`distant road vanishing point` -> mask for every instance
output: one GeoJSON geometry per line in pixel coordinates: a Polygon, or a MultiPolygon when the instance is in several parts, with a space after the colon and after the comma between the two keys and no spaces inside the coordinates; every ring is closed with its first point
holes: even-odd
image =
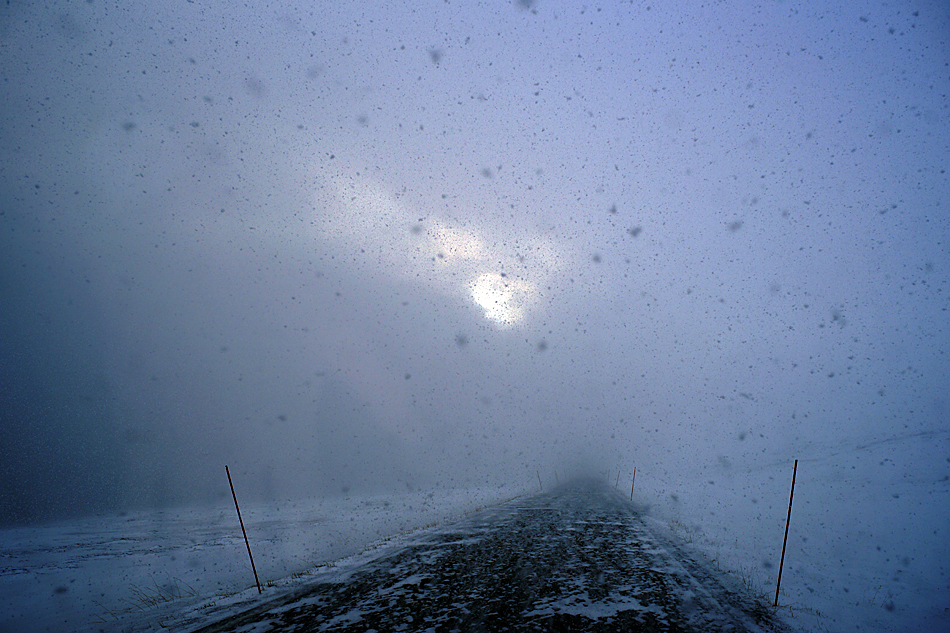
{"type": "Polygon", "coordinates": [[[767,608],[735,589],[718,573],[692,556],[672,540],[648,529],[632,504],[602,481],[575,481],[530,498],[520,498],[477,513],[457,523],[433,530],[404,548],[380,557],[331,582],[312,584],[240,614],[196,630],[202,633],[252,631],[416,632],[545,631],[629,631],[634,632],[675,631],[790,632],[767,608]]]}

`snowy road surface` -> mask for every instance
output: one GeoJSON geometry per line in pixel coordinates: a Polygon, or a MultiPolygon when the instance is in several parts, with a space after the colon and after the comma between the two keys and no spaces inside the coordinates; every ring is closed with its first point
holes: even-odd
{"type": "Polygon", "coordinates": [[[236,631],[789,631],[771,613],[667,538],[648,529],[632,504],[602,482],[581,481],[529,498],[518,499],[478,513],[458,523],[434,530],[412,543],[369,562],[196,630],[206,633],[236,631]]]}

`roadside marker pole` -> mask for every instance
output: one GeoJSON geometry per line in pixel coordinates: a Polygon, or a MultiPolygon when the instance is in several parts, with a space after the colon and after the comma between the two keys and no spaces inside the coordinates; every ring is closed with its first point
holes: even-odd
{"type": "Polygon", "coordinates": [[[539,470],[536,470],[537,475],[541,492],[543,492],[543,485],[541,481],[539,470]]]}
{"type": "Polygon", "coordinates": [[[635,481],[636,469],[636,465],[633,472],[633,478],[631,486],[630,499],[632,501],[634,489],[635,481]]]}
{"type": "Polygon", "coordinates": [[[779,592],[787,542],[788,532],[792,506],[792,502],[797,471],[797,458],[794,462],[793,474],[786,525],[779,570],[774,605],[772,606],[777,607],[778,605],[779,592]]]}
{"type": "Polygon", "coordinates": [[[617,488],[619,485],[620,470],[618,467],[618,471],[616,480],[615,484],[615,488],[617,488]]]}
{"type": "Polygon", "coordinates": [[[252,568],[259,593],[262,593],[262,589],[257,574],[248,540],[236,497],[236,496],[228,467],[226,464],[226,471],[231,489],[235,505],[244,537],[252,568]]]}

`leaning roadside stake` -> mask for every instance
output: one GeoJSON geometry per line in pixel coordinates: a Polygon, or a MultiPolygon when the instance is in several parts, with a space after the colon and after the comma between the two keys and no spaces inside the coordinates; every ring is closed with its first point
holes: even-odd
{"type": "Polygon", "coordinates": [[[793,474],[786,525],[779,570],[775,598],[773,606],[776,607],[778,606],[779,591],[781,580],[788,534],[794,490],[795,482],[797,471],[797,458],[794,462],[793,474]]]}
{"type": "Polygon", "coordinates": [[[537,475],[539,483],[539,486],[541,490],[542,493],[543,491],[543,485],[541,481],[539,470],[536,470],[537,475]]]}
{"type": "Polygon", "coordinates": [[[636,465],[633,472],[633,477],[631,487],[630,499],[632,502],[634,489],[636,472],[636,465]]]}
{"type": "Polygon", "coordinates": [[[239,508],[229,470],[226,464],[226,470],[239,520],[246,545],[255,579],[259,593],[262,593],[262,589],[257,574],[248,540],[239,508]]]}

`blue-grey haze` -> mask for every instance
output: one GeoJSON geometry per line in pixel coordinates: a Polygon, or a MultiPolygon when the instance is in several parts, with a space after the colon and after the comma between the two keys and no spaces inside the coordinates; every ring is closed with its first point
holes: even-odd
{"type": "MultiPolygon", "coordinates": [[[[229,463],[248,498],[266,500],[398,487],[449,486],[530,480],[536,472],[633,469],[670,490],[717,489],[734,504],[744,496],[742,472],[888,441],[933,435],[932,451],[901,457],[920,466],[928,481],[946,482],[950,346],[950,160],[950,9],[942,2],[751,3],[479,2],[347,3],[8,1],[0,16],[0,524],[22,524],[90,513],[211,502],[229,494],[222,465],[229,463]]],[[[854,487],[877,475],[851,471],[833,486],[854,487]]],[[[935,483],[933,503],[947,496],[935,483]]]]}

